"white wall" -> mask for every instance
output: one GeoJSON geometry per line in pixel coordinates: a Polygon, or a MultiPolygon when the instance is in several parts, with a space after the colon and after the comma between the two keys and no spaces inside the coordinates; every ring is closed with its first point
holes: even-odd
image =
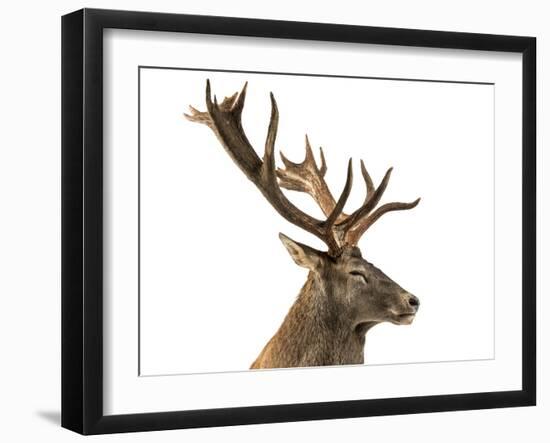
{"type": "MultiPolygon", "coordinates": [[[[72,441],[83,438],[59,427],[60,387],[60,16],[82,6],[281,19],[536,36],[538,40],[539,153],[542,149],[545,121],[544,104],[550,105],[550,96],[541,81],[549,71],[550,33],[544,2],[484,2],[464,0],[451,3],[432,1],[389,1],[370,4],[347,1],[301,4],[295,1],[269,2],[207,0],[189,3],[160,0],[153,2],[124,0],[77,2],[55,0],[50,2],[9,2],[2,9],[0,89],[0,245],[0,339],[2,354],[0,369],[0,436],[3,441],[72,441]]],[[[550,337],[548,323],[539,320],[539,407],[403,416],[136,434],[102,437],[97,440],[155,441],[258,441],[294,440],[300,438],[330,441],[346,436],[362,440],[452,442],[475,441],[547,441],[550,433],[544,419],[550,412],[550,389],[543,376],[550,368],[547,341],[550,337]]],[[[539,157],[539,191],[548,196],[548,184],[541,180],[543,169],[550,173],[548,161],[539,157]]],[[[541,238],[539,271],[550,247],[547,234],[541,238]]],[[[539,196],[542,215],[538,221],[543,225],[550,201],[539,196]]],[[[543,297],[539,297],[539,319],[544,319],[549,308],[543,297]]],[[[545,294],[549,277],[540,276],[539,294],[545,294]]]]}

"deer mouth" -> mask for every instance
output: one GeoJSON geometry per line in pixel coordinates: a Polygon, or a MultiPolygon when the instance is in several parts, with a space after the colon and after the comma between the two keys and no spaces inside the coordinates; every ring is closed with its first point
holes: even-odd
{"type": "Polygon", "coordinates": [[[417,312],[408,312],[410,313],[406,313],[398,314],[396,317],[396,321],[393,323],[400,325],[410,325],[413,321],[415,317],[416,313],[417,312]]]}

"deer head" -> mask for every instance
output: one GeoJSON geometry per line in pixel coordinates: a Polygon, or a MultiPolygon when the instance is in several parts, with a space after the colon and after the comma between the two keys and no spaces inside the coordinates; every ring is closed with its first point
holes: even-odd
{"type": "MultiPolygon", "coordinates": [[[[352,188],[353,174],[351,157],[348,163],[346,180],[343,190],[336,201],[324,180],[327,169],[324,153],[320,148],[321,166],[316,163],[307,135],[305,142],[305,160],[300,163],[291,162],[281,153],[283,168],[275,168],[275,144],[279,116],[276,100],[271,92],[271,116],[268,128],[263,159],[259,158],[244,132],[241,121],[247,87],[218,103],[216,97],[212,100],[210,83],[207,79],[206,90],[206,113],[190,106],[190,114],[184,114],[188,120],[204,124],[212,130],[230,156],[245,175],[259,190],[278,213],[290,222],[320,238],[328,246],[327,251],[320,251],[292,240],[280,233],[282,242],[296,263],[311,272],[304,290],[321,293],[307,302],[323,306],[322,311],[331,318],[330,323],[362,337],[372,325],[385,321],[397,324],[411,324],[420,303],[417,298],[403,289],[372,264],[363,259],[357,244],[362,235],[383,215],[392,211],[411,209],[417,205],[420,199],[410,203],[393,202],[377,207],[388,184],[392,169],[388,170],[379,185],[375,186],[362,160],[361,171],[366,187],[366,196],[362,205],[350,215],[342,212],[352,188]],[[287,199],[281,188],[309,194],[320,207],[326,218],[319,220],[303,212],[287,199]]],[[[278,344],[273,340],[284,332],[282,327],[261,354],[272,363],[264,362],[257,367],[291,366],[304,365],[303,357],[299,362],[273,362],[273,356],[265,357],[266,350],[271,346],[273,353],[278,344]]],[[[350,357],[352,362],[340,357],[341,363],[356,362],[357,357],[350,357]]],[[[286,323],[291,326],[292,320],[287,317],[286,323]]],[[[321,364],[333,364],[329,359],[321,364]]],[[[308,298],[304,295],[297,303],[308,298]]],[[[289,349],[281,352],[296,352],[289,349]]],[[[314,358],[312,364],[319,364],[314,358]]]]}
{"type": "Polygon", "coordinates": [[[281,240],[294,260],[298,265],[309,269],[320,290],[329,295],[332,303],[331,309],[340,318],[346,320],[340,324],[346,323],[346,327],[358,333],[364,333],[372,326],[378,323],[386,321],[396,324],[410,324],[413,320],[419,306],[419,299],[403,289],[380,270],[363,258],[358,247],[346,247],[338,257],[333,257],[326,253],[297,242],[280,233],[281,240]]]}

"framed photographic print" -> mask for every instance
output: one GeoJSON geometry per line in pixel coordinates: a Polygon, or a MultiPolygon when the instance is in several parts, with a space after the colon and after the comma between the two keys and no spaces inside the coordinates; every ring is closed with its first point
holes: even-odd
{"type": "Polygon", "coordinates": [[[535,177],[535,38],[169,14],[84,9],[62,17],[62,426],[84,434],[92,434],[535,405],[535,323],[536,194],[535,177]]]}

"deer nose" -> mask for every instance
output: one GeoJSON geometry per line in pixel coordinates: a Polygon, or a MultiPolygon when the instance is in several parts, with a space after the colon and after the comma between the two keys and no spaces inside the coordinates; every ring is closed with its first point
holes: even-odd
{"type": "Polygon", "coordinates": [[[419,299],[415,296],[411,294],[409,294],[408,297],[408,301],[409,305],[417,309],[419,308],[420,303],[419,299]]]}

